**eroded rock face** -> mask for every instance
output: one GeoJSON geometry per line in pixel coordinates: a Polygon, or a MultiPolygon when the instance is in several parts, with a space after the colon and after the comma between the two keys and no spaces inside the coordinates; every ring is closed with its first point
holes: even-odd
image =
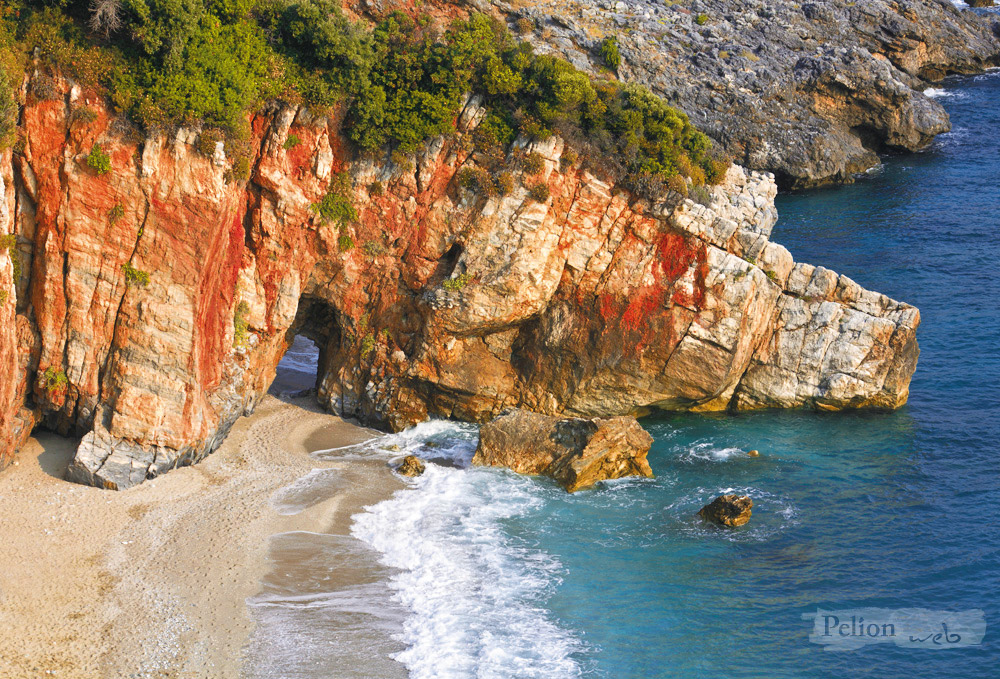
{"type": "Polygon", "coordinates": [[[551,476],[570,492],[590,487],[599,481],[634,476],[653,477],[646,456],[654,440],[633,417],[570,419],[544,415],[521,409],[514,409],[481,426],[479,444],[473,460],[474,465],[507,467],[519,473],[551,476]]]}
{"type": "Polygon", "coordinates": [[[729,494],[718,497],[699,511],[699,516],[706,520],[723,527],[738,527],[747,524],[751,518],[753,502],[749,496],[741,496],[734,494],[729,494]]]}
{"type": "Polygon", "coordinates": [[[605,36],[616,35],[623,63],[617,72],[620,79],[643,83],[683,110],[744,166],[776,173],[786,184],[799,187],[845,181],[878,163],[877,152],[886,149],[918,150],[951,126],[944,108],[922,92],[947,74],[979,72],[1000,62],[1000,26],[997,15],[956,8],[949,0],[795,2],[791,0],[694,0],[678,3],[643,0],[579,3],[560,0],[529,0],[509,9],[508,19],[528,18],[535,28],[524,36],[540,51],[561,54],[580,68],[598,71],[602,65],[598,45],[605,36]]]}
{"type": "MultiPolygon", "coordinates": [[[[0,387],[0,441],[15,448],[36,422],[84,436],[70,475],[77,480],[119,490],[202,457],[217,447],[235,420],[253,409],[273,379],[276,366],[296,333],[311,337],[320,347],[318,400],[332,412],[395,431],[434,415],[484,422],[510,407],[578,417],[629,415],[648,409],[715,410],[773,407],[895,407],[904,402],[917,355],[918,310],[869,291],[828,270],[795,263],[785,249],[767,239],[776,218],[774,177],[734,167],[702,206],[672,193],[656,204],[633,197],[575,164],[560,165],[565,146],[557,137],[532,147],[544,157],[544,167],[504,197],[491,199],[459,187],[455,173],[477,163],[463,139],[484,114],[475,100],[460,115],[458,135],[437,139],[399,165],[386,158],[352,161],[335,118],[315,118],[302,108],[273,108],[252,119],[249,181],[234,180],[221,149],[208,158],[196,149],[197,130],[140,139],[125,133],[94,94],[60,80],[61,98],[38,101],[28,92],[21,123],[26,142],[22,153],[0,157],[4,199],[0,230],[16,231],[21,270],[13,296],[0,309],[0,359],[6,367],[0,387]],[[357,223],[325,223],[313,210],[338,172],[348,172],[357,223]],[[96,142],[112,156],[112,172],[98,176],[84,160],[96,142]],[[552,196],[543,203],[531,201],[523,184],[544,181],[552,196]],[[73,116],[84,105],[96,116],[73,116]],[[301,143],[284,149],[289,133],[301,143]]],[[[12,291],[9,260],[0,254],[0,289],[12,291]]]]}

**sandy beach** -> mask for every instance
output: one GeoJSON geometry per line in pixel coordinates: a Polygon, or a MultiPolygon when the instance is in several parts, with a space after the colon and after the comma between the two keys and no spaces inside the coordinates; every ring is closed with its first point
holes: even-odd
{"type": "MultiPolygon", "coordinates": [[[[70,484],[61,478],[77,442],[40,431],[19,455],[17,464],[0,473],[0,634],[0,676],[10,679],[45,677],[77,679],[131,677],[222,678],[239,677],[254,623],[245,601],[261,591],[261,584],[273,567],[270,536],[289,531],[347,534],[351,515],[403,486],[381,460],[319,461],[309,456],[310,450],[361,443],[375,433],[319,411],[310,399],[282,400],[268,395],[254,414],[239,421],[222,447],[202,463],[171,472],[123,493],[70,484]],[[334,492],[276,492],[316,469],[337,469],[341,478],[334,492]]],[[[364,579],[364,569],[345,568],[341,577],[364,579]]]]}

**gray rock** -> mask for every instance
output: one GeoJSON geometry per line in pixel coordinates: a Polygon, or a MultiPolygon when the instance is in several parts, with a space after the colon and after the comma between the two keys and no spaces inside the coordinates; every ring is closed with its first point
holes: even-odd
{"type": "MultiPolygon", "coordinates": [[[[878,153],[890,149],[917,150],[951,126],[942,106],[921,92],[948,73],[975,73],[1000,62],[1000,26],[995,15],[957,9],[949,2],[937,0],[796,3],[790,0],[697,0],[665,6],[657,0],[638,0],[629,6],[617,2],[615,14],[597,13],[582,23],[577,21],[568,47],[565,35],[542,31],[528,38],[542,51],[555,52],[576,63],[585,55],[600,70],[596,36],[616,34],[624,64],[617,75],[623,80],[644,83],[679,107],[739,163],[749,168],[772,171],[782,185],[800,187],[853,180],[854,175],[878,164],[878,153]],[[704,15],[703,26],[695,19],[704,15]]],[[[565,6],[550,0],[518,11],[543,25],[562,18],[565,6]]]]}

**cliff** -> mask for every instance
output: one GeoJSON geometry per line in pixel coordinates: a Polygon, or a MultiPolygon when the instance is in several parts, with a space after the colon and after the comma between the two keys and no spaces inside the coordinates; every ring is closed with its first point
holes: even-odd
{"type": "Polygon", "coordinates": [[[533,0],[506,7],[509,18],[540,51],[562,55],[580,68],[601,69],[604,64],[598,49],[603,38],[616,36],[621,60],[617,77],[645,84],[679,108],[744,166],[774,172],[785,186],[801,187],[845,181],[878,163],[878,153],[890,150],[917,151],[951,126],[945,109],[922,92],[946,75],[975,73],[1000,63],[1000,24],[997,13],[957,8],[950,0],[797,2],[789,0],[690,0],[668,3],[651,0],[587,2],[556,0],[533,0]]]}
{"type": "Polygon", "coordinates": [[[697,203],[672,193],[656,204],[634,197],[586,171],[557,137],[533,146],[543,162],[521,173],[508,195],[487,196],[465,187],[457,175],[480,160],[467,140],[484,113],[474,98],[463,107],[456,135],[436,138],[416,155],[351,160],[338,118],[314,118],[304,108],[274,107],[252,119],[247,180],[240,180],[222,143],[207,146],[194,129],[141,138],[108,111],[95,93],[58,79],[56,96],[40,99],[26,85],[20,122],[24,148],[0,158],[4,197],[0,233],[16,232],[16,307],[10,258],[0,255],[0,284],[10,297],[0,307],[0,434],[4,463],[35,423],[84,436],[69,474],[74,480],[119,489],[199,459],[217,447],[235,420],[255,408],[274,377],[276,365],[296,333],[315,339],[320,348],[318,399],[331,411],[395,431],[434,414],[482,422],[512,405],[552,414],[608,416],[652,409],[715,410],[774,407],[895,408],[904,402],[916,361],[918,312],[822,268],[796,263],[786,249],[769,241],[776,190],[773,176],[734,168],[697,203]],[[325,220],[314,208],[332,197],[356,217],[325,220]],[[95,144],[107,155],[110,171],[93,161],[95,144]]]}

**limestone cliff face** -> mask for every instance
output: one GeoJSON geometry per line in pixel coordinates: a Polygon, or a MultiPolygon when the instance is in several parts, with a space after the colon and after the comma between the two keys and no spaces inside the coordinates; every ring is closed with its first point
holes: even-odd
{"type": "Polygon", "coordinates": [[[312,337],[321,347],[317,398],[331,411],[396,430],[436,414],[480,422],[513,405],[551,414],[611,416],[654,408],[712,410],[776,407],[897,407],[903,403],[916,361],[918,312],[821,268],[795,263],[784,248],[767,240],[776,218],[774,177],[734,167],[704,206],[674,195],[655,205],[617,189],[565,158],[558,138],[532,147],[545,158],[542,171],[519,179],[509,195],[489,198],[460,186],[455,174],[478,161],[465,137],[484,113],[472,100],[459,117],[459,135],[435,140],[413,158],[351,160],[336,119],[315,119],[302,109],[276,107],[252,120],[250,181],[233,180],[221,145],[210,158],[197,150],[194,130],[140,139],[123,134],[97,97],[64,81],[59,99],[38,101],[28,92],[22,118],[24,150],[2,157],[3,204],[0,232],[16,231],[21,272],[14,304],[10,260],[0,254],[0,286],[12,296],[0,309],[0,443],[10,452],[36,422],[85,435],[70,472],[74,480],[121,489],[212,452],[237,418],[253,409],[274,377],[276,365],[296,333],[312,337]],[[356,223],[326,223],[313,210],[339,172],[349,172],[356,223]],[[95,143],[109,153],[112,171],[98,175],[85,160],[95,143]],[[542,182],[551,194],[544,202],[533,202],[524,185],[542,182]]]}

